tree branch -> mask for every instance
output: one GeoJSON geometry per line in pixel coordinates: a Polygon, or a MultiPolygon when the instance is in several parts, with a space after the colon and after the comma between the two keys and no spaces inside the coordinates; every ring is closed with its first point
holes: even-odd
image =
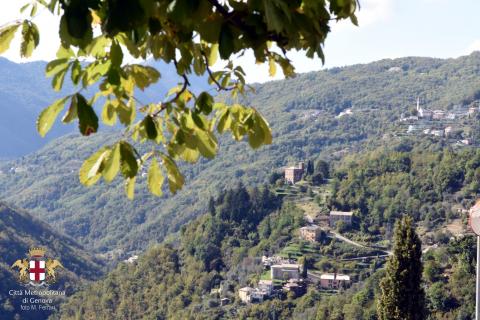
{"type": "Polygon", "coordinates": [[[201,52],[205,60],[206,68],[207,72],[209,75],[209,77],[215,84],[218,88],[217,90],[219,91],[223,90],[224,91],[230,91],[234,89],[237,86],[225,87],[218,82],[213,75],[213,74],[209,66],[209,62],[208,58],[203,50],[201,52]]]}
{"type": "MultiPolygon", "coordinates": [[[[184,79],[183,84],[181,90],[178,91],[174,97],[167,101],[162,103],[162,105],[159,110],[152,115],[153,117],[157,117],[161,112],[167,108],[168,104],[175,102],[181,95],[182,93],[186,91],[187,87],[191,85],[187,76],[184,72],[182,75],[183,81],[184,79]]],[[[174,59],[174,63],[176,70],[178,67],[178,63],[176,59],[174,59]]]]}

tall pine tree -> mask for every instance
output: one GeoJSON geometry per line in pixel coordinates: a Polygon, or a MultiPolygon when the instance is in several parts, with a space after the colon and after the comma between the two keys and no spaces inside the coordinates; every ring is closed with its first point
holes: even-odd
{"type": "Polygon", "coordinates": [[[411,217],[405,216],[396,223],[394,234],[394,247],[393,256],[389,258],[386,268],[386,274],[380,283],[381,293],[380,299],[377,302],[377,311],[379,320],[422,320],[426,318],[425,299],[425,295],[422,285],[421,241],[415,231],[411,217]]]}

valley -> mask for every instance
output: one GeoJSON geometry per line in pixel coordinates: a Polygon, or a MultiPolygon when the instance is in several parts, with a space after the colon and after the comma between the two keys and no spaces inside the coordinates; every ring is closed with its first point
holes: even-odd
{"type": "MultiPolygon", "coordinates": [[[[228,136],[221,137],[219,157],[193,165],[181,164],[187,183],[181,193],[154,198],[145,188],[146,172],[142,171],[135,199],[130,202],[124,195],[121,180],[86,188],[78,182],[78,170],[84,160],[102,145],[109,144],[122,134],[114,130],[104,130],[87,138],[71,133],[48,142],[45,146],[26,155],[0,162],[0,199],[5,202],[5,211],[1,217],[0,240],[6,241],[1,248],[20,247],[2,258],[1,286],[6,288],[15,282],[8,265],[31,244],[38,243],[60,256],[72,274],[64,280],[71,295],[52,319],[102,318],[107,319],[135,319],[141,316],[174,319],[267,319],[270,313],[279,319],[369,319],[376,313],[375,301],[384,264],[392,250],[392,234],[395,221],[404,214],[412,215],[423,244],[425,288],[429,302],[439,319],[453,319],[472,313],[473,271],[472,238],[466,226],[466,214],[480,193],[479,177],[480,167],[478,113],[465,118],[454,135],[406,134],[408,121],[399,121],[415,110],[416,97],[423,95],[425,106],[451,110],[457,105],[468,106],[479,99],[480,52],[456,59],[404,58],[298,75],[293,79],[254,85],[257,93],[245,96],[244,103],[257,107],[271,123],[275,143],[253,152],[246,142],[236,143],[228,136]],[[275,275],[271,268],[276,264],[296,265],[298,273],[305,273],[301,284],[275,275]],[[292,183],[285,183],[285,168],[300,162],[310,163],[314,168],[292,183]],[[349,213],[350,223],[330,223],[331,212],[349,213]],[[272,280],[271,293],[257,301],[262,286],[269,285],[272,280]],[[337,281],[335,286],[322,284],[322,278],[337,281]],[[340,285],[337,280],[348,278],[348,284],[340,285]],[[456,144],[451,141],[468,140],[469,144],[456,144]],[[29,220],[40,226],[39,235],[29,220]],[[276,263],[267,266],[261,257],[276,263]],[[243,287],[249,294],[239,295],[243,287]]],[[[11,300],[5,310],[12,312],[19,303],[11,300]]]]}

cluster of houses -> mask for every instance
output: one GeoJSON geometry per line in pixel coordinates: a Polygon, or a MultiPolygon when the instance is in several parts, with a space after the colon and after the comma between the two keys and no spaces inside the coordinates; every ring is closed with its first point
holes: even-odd
{"type": "MultiPolygon", "coordinates": [[[[293,259],[284,258],[280,256],[263,256],[261,260],[264,268],[270,270],[270,279],[265,279],[259,280],[256,287],[247,286],[239,289],[238,294],[241,301],[245,303],[258,303],[283,293],[293,292],[297,297],[303,295],[306,291],[308,284],[315,280],[321,289],[336,290],[349,287],[351,283],[350,276],[336,273],[327,273],[316,276],[312,276],[302,277],[301,271],[302,266],[293,259]]],[[[312,224],[299,229],[300,238],[306,241],[313,242],[319,241],[322,233],[322,227],[312,224]]],[[[329,217],[329,225],[333,227],[340,221],[348,225],[352,225],[352,220],[353,212],[331,211],[329,217]]]]}
{"type": "MultiPolygon", "coordinates": [[[[417,104],[416,108],[417,112],[417,116],[401,117],[400,122],[414,123],[420,120],[424,120],[419,125],[411,124],[408,125],[407,134],[422,133],[426,135],[431,135],[439,137],[449,137],[453,132],[452,126],[448,125],[444,127],[439,125],[441,119],[450,122],[460,118],[469,117],[473,116],[480,111],[480,102],[476,101],[468,107],[464,107],[456,106],[450,111],[425,109],[427,108],[421,108],[419,99],[417,99],[417,104]],[[437,124],[430,123],[429,121],[436,121],[440,121],[437,124]]],[[[457,141],[457,144],[462,145],[469,145],[473,142],[469,139],[464,139],[457,141]]]]}
{"type": "Polygon", "coordinates": [[[301,277],[300,272],[301,265],[294,263],[293,264],[291,259],[285,259],[279,256],[269,257],[262,257],[262,261],[265,267],[270,269],[270,279],[266,280],[264,279],[260,280],[255,288],[249,286],[241,288],[238,292],[240,300],[245,303],[252,303],[261,302],[273,296],[282,292],[292,292],[297,296],[303,295],[306,291],[306,281],[301,277]],[[274,285],[275,281],[282,283],[282,285],[274,285]]]}
{"type": "Polygon", "coordinates": [[[351,278],[347,275],[332,273],[328,273],[322,274],[311,279],[309,277],[303,278],[300,271],[302,266],[296,263],[291,263],[291,260],[286,259],[276,256],[272,257],[263,257],[264,265],[268,266],[271,261],[278,261],[283,263],[270,265],[270,279],[265,279],[259,280],[256,287],[247,286],[239,289],[238,294],[241,301],[245,303],[259,303],[282,293],[292,292],[296,297],[301,296],[306,293],[308,284],[315,280],[321,289],[336,290],[349,287],[351,283],[351,278]],[[281,283],[276,285],[275,283],[281,283]]]}
{"type": "Polygon", "coordinates": [[[425,109],[420,106],[420,101],[417,97],[417,107],[416,107],[418,118],[429,120],[454,120],[458,117],[469,116],[473,115],[479,111],[479,107],[474,105],[479,103],[477,102],[474,103],[466,109],[458,107],[452,111],[436,110],[425,109]]]}
{"type": "MultiPolygon", "coordinates": [[[[414,133],[420,131],[424,134],[427,135],[431,135],[439,137],[449,137],[454,129],[450,126],[448,126],[443,129],[433,128],[428,128],[424,129],[417,127],[413,125],[409,125],[407,131],[407,133],[414,133]]],[[[470,139],[462,139],[457,141],[458,144],[464,145],[468,145],[472,144],[472,140],[470,139]]]]}
{"type": "MultiPolygon", "coordinates": [[[[306,241],[313,242],[318,242],[322,233],[322,228],[319,226],[313,223],[313,220],[311,220],[309,225],[303,227],[299,229],[300,238],[306,241]]],[[[349,211],[330,211],[328,218],[328,225],[332,228],[336,227],[339,221],[343,222],[345,225],[350,226],[352,225],[353,212],[349,211]]]]}
{"type": "MultiPolygon", "coordinates": [[[[308,278],[303,278],[300,271],[302,266],[296,263],[290,263],[290,260],[282,261],[283,258],[276,256],[269,258],[263,256],[264,265],[268,265],[269,260],[280,261],[285,263],[270,265],[270,275],[271,279],[265,279],[259,280],[256,287],[247,286],[239,289],[238,294],[241,301],[245,303],[259,303],[282,293],[292,292],[296,297],[301,296],[306,293],[308,283],[312,281],[308,278]],[[274,283],[280,283],[278,286],[274,283]]],[[[336,290],[349,287],[351,283],[351,278],[347,275],[332,273],[327,273],[319,275],[316,280],[321,289],[336,290]]]]}

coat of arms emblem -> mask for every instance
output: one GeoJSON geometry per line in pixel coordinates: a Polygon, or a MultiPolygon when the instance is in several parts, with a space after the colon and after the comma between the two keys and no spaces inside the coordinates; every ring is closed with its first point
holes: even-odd
{"type": "Polygon", "coordinates": [[[57,278],[56,268],[63,268],[63,266],[58,260],[47,258],[45,256],[46,250],[42,248],[31,248],[28,253],[29,259],[20,259],[14,262],[12,269],[17,267],[19,272],[18,279],[21,283],[28,284],[35,286],[40,286],[56,282],[57,278]]]}

